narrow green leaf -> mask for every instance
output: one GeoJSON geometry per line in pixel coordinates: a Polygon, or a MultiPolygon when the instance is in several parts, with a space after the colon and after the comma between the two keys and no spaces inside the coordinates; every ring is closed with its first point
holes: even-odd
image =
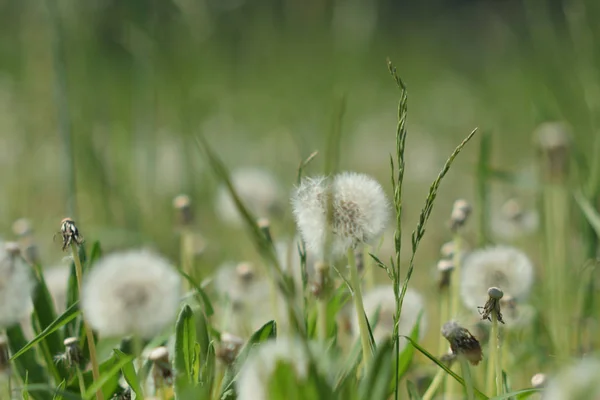
{"type": "Polygon", "coordinates": [[[137,399],[142,400],[144,399],[143,391],[134,367],[133,360],[130,355],[124,353],[118,349],[114,349],[114,354],[118,363],[124,359],[129,357],[130,361],[123,365],[121,369],[123,375],[125,379],[135,394],[137,399]]]}
{"type": "Polygon", "coordinates": [[[214,313],[214,309],[210,300],[205,291],[187,274],[181,269],[176,269],[182,277],[187,280],[194,289],[199,297],[204,306],[204,311],[207,317],[211,317],[214,313]]]}
{"type": "Polygon", "coordinates": [[[39,395],[48,395],[53,400],[82,400],[80,396],[71,392],[64,390],[64,386],[65,380],[58,387],[54,388],[49,385],[45,384],[25,384],[22,389],[23,391],[23,399],[29,399],[25,393],[31,393],[34,398],[40,398],[39,395]]]}
{"type": "Polygon", "coordinates": [[[421,400],[422,398],[418,392],[416,385],[411,381],[407,379],[406,385],[410,400],[421,400]]]}
{"type": "MultiPolygon", "coordinates": [[[[19,375],[26,387],[30,381],[33,384],[49,385],[48,377],[43,367],[37,363],[34,350],[30,347],[24,352],[22,357],[18,359],[12,359],[19,375]]],[[[9,348],[12,353],[16,353],[20,349],[24,348],[27,344],[25,337],[19,324],[17,324],[6,329],[6,334],[8,341],[9,348]]],[[[36,400],[48,400],[52,398],[50,392],[39,392],[31,396],[36,400]]],[[[28,396],[27,390],[24,390],[24,397],[28,396]]]]}
{"type": "Polygon", "coordinates": [[[367,366],[366,374],[360,383],[358,390],[359,399],[366,400],[384,400],[388,398],[391,393],[389,389],[389,383],[393,373],[393,365],[392,360],[393,354],[393,343],[391,339],[388,339],[378,347],[373,359],[367,366]]]}
{"type": "Polygon", "coordinates": [[[528,388],[516,391],[515,391],[498,396],[491,398],[491,400],[506,400],[514,397],[520,400],[528,398],[536,393],[543,393],[545,389],[541,388],[528,388]]]}
{"type": "MultiPolygon", "coordinates": [[[[403,377],[408,371],[412,362],[414,354],[414,347],[407,344],[404,348],[400,355],[399,365],[398,369],[399,379],[403,377]]],[[[416,323],[411,332],[410,336],[413,341],[417,342],[419,337],[421,319],[422,317],[422,312],[418,318],[416,323]]]]}
{"type": "Polygon", "coordinates": [[[124,366],[132,361],[134,357],[130,355],[126,355],[126,356],[117,361],[108,371],[101,372],[100,376],[98,380],[93,382],[87,389],[84,395],[84,400],[90,400],[95,397],[97,391],[103,387],[107,383],[115,378],[117,378],[120,371],[124,366]]]}
{"type": "MultiPolygon", "coordinates": [[[[441,361],[426,350],[415,341],[411,338],[406,336],[401,336],[408,340],[415,348],[425,356],[435,363],[437,366],[441,368],[447,373],[451,376],[457,381],[464,387],[466,386],[463,379],[455,373],[449,368],[441,361]]],[[[477,389],[474,387],[475,394],[478,398],[483,399],[488,399],[488,397],[477,389]]]]}
{"type": "Polygon", "coordinates": [[[253,347],[265,341],[276,337],[276,326],[275,321],[270,321],[257,330],[250,338],[244,346],[237,357],[233,367],[228,369],[223,378],[220,399],[224,400],[227,399],[235,399],[234,385],[239,369],[244,363],[253,347]]]}
{"type": "Polygon", "coordinates": [[[11,360],[15,360],[29,350],[38,343],[43,340],[54,332],[59,329],[67,323],[77,317],[81,312],[78,307],[78,303],[75,303],[45,329],[35,338],[25,345],[11,357],[11,360]]]}
{"type": "Polygon", "coordinates": [[[174,358],[175,376],[175,393],[178,399],[183,399],[190,394],[190,390],[194,385],[193,379],[194,371],[194,350],[196,342],[196,329],[193,311],[189,305],[185,305],[179,315],[176,325],[175,352],[174,358]]]}
{"type": "Polygon", "coordinates": [[[65,391],[66,384],[66,380],[63,379],[56,389],[53,396],[53,400],[65,400],[65,398],[62,393],[65,391]]]}
{"type": "MultiPolygon", "coordinates": [[[[35,317],[39,327],[43,331],[57,319],[52,297],[47,287],[41,268],[36,266],[37,273],[35,274],[36,282],[36,286],[32,297],[35,317]]],[[[56,364],[53,357],[64,351],[62,331],[58,330],[54,330],[45,337],[40,344],[43,348],[41,354],[43,355],[47,370],[53,377],[56,382],[60,382],[69,376],[67,369],[63,364],[56,364]]]]}
{"type": "MultiPolygon", "coordinates": [[[[105,399],[110,399],[119,386],[119,374],[115,374],[114,376],[108,378],[102,386],[102,391],[105,399]]],[[[115,354],[113,353],[110,358],[102,362],[99,366],[99,370],[101,376],[111,370],[118,362],[115,354]]],[[[74,375],[68,385],[69,391],[80,393],[78,378],[74,375]]],[[[90,370],[83,373],[83,376],[86,388],[92,385],[94,382],[92,371],[90,370]]]]}
{"type": "Polygon", "coordinates": [[[600,237],[600,215],[598,212],[584,195],[580,192],[575,192],[574,197],[581,210],[585,216],[590,225],[594,230],[597,236],[600,237]]]}

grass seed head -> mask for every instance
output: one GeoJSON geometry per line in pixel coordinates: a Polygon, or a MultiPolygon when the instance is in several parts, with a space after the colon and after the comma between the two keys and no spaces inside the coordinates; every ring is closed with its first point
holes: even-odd
{"type": "Polygon", "coordinates": [[[125,336],[131,334],[139,335],[144,338],[148,338],[160,332],[166,325],[174,320],[179,304],[181,282],[179,275],[168,261],[160,256],[144,250],[132,250],[106,256],[99,260],[85,279],[82,300],[84,314],[91,326],[104,336],[125,336]]]}

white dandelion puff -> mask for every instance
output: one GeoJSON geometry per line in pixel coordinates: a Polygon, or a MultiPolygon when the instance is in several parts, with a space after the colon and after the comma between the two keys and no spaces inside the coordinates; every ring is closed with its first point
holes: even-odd
{"type": "Polygon", "coordinates": [[[575,364],[565,368],[552,378],[548,379],[546,388],[542,397],[543,400],[587,399],[596,399],[600,398],[600,360],[591,359],[584,359],[575,364]]]}
{"type": "Polygon", "coordinates": [[[157,334],[169,323],[173,321],[176,315],[179,303],[181,282],[178,274],[168,261],[160,256],[144,250],[134,250],[109,255],[101,259],[93,266],[84,283],[82,302],[84,314],[91,326],[104,336],[122,336],[133,334],[147,338],[157,334]]]}
{"type": "MultiPolygon", "coordinates": [[[[394,292],[391,285],[380,285],[365,293],[363,301],[365,312],[371,325],[378,320],[372,333],[376,343],[380,343],[384,340],[391,337],[393,333],[394,323],[394,316],[396,309],[396,304],[394,292]]],[[[422,296],[412,289],[408,289],[404,298],[399,326],[398,334],[404,336],[409,336],[415,326],[420,314],[419,336],[422,340],[426,331],[427,323],[425,312],[425,307],[422,296]]],[[[358,318],[355,311],[351,321],[352,331],[357,338],[359,334],[358,323],[358,318]]],[[[400,345],[402,349],[406,344],[406,339],[400,338],[400,345]]]]}
{"type": "Polygon", "coordinates": [[[530,260],[525,254],[514,248],[506,246],[498,246],[474,251],[465,258],[461,273],[461,297],[466,307],[475,312],[481,306],[485,305],[488,295],[488,288],[495,287],[501,288],[505,295],[519,301],[526,299],[530,291],[534,278],[534,271],[530,260]]]}
{"type": "Polygon", "coordinates": [[[331,234],[331,253],[335,258],[345,254],[348,249],[362,242],[371,243],[383,234],[389,214],[389,205],[381,185],[372,178],[364,174],[346,172],[336,175],[333,179],[324,177],[305,178],[296,189],[292,196],[293,210],[298,228],[306,244],[307,249],[323,259],[323,252],[327,236],[331,234]],[[328,200],[331,201],[332,211],[331,222],[327,221],[328,200]]]}
{"type": "MultiPolygon", "coordinates": [[[[259,168],[243,168],[232,172],[231,177],[231,182],[237,194],[243,203],[255,217],[269,217],[275,215],[281,211],[282,201],[282,191],[275,177],[267,170],[259,168]]],[[[227,189],[224,185],[219,188],[216,199],[216,210],[219,216],[223,221],[233,225],[241,225],[243,220],[232,197],[227,189]]]]}
{"type": "Polygon", "coordinates": [[[539,215],[536,210],[523,207],[523,206],[516,198],[511,198],[504,203],[497,213],[492,214],[491,223],[491,227],[494,234],[498,237],[507,240],[514,240],[519,238],[536,232],[539,226],[539,215]]]}
{"type": "Polygon", "coordinates": [[[10,326],[20,321],[31,309],[31,296],[34,286],[34,282],[29,268],[19,254],[17,243],[0,244],[0,328],[10,326]]]}

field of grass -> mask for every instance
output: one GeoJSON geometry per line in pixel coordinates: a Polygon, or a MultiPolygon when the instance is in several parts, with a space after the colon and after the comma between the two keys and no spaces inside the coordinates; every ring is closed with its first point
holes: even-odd
{"type": "Polygon", "coordinates": [[[593,0],[473,2],[311,1],[278,0],[142,1],[0,0],[0,398],[67,399],[93,398],[226,399],[368,399],[499,398],[592,399],[600,395],[598,236],[600,232],[600,37],[600,4],[593,0]],[[368,175],[374,182],[343,175],[344,170],[368,175]],[[505,292],[499,300],[485,294],[491,286],[505,292]],[[330,177],[319,184],[305,178],[330,177]],[[382,195],[389,207],[378,208],[382,195]]]}

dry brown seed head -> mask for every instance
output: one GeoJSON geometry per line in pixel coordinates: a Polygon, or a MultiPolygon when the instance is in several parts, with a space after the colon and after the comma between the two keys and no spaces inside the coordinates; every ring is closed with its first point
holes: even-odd
{"type": "Polygon", "coordinates": [[[148,355],[148,359],[151,361],[156,362],[163,362],[168,363],[169,359],[169,354],[168,349],[164,346],[159,346],[159,347],[152,349],[148,355]]]}
{"type": "Polygon", "coordinates": [[[464,357],[473,365],[477,365],[482,360],[483,354],[479,341],[467,330],[454,321],[449,321],[442,328],[442,335],[449,341],[452,352],[458,356],[464,357]]]}
{"type": "Polygon", "coordinates": [[[77,227],[72,219],[67,217],[61,221],[60,232],[63,240],[62,249],[64,251],[73,243],[80,245],[84,242],[83,236],[81,236],[77,227]]]}
{"type": "Polygon", "coordinates": [[[492,321],[494,315],[499,322],[504,324],[503,317],[501,311],[501,300],[503,296],[503,291],[496,287],[492,287],[488,289],[488,295],[489,297],[484,307],[480,307],[481,311],[482,319],[492,321]]]}
{"type": "Polygon", "coordinates": [[[453,257],[455,249],[455,245],[454,241],[450,241],[445,243],[441,246],[440,253],[443,258],[449,258],[453,257]]]}
{"type": "Polygon", "coordinates": [[[243,263],[239,263],[236,267],[236,273],[239,278],[244,282],[247,283],[251,282],[254,279],[255,275],[254,268],[252,264],[247,262],[241,262],[243,263]]]}
{"type": "Polygon", "coordinates": [[[471,205],[464,199],[459,199],[454,202],[451,214],[450,221],[450,229],[454,232],[465,224],[468,218],[471,213],[472,209],[471,205]]]}
{"type": "Polygon", "coordinates": [[[178,224],[185,226],[190,225],[193,221],[193,215],[191,207],[191,201],[188,195],[182,194],[175,197],[173,201],[173,207],[177,212],[178,224]]]}
{"type": "Polygon", "coordinates": [[[229,365],[233,364],[240,350],[244,343],[242,339],[230,333],[225,332],[221,334],[221,345],[218,349],[216,353],[217,356],[224,364],[229,365]]]}

